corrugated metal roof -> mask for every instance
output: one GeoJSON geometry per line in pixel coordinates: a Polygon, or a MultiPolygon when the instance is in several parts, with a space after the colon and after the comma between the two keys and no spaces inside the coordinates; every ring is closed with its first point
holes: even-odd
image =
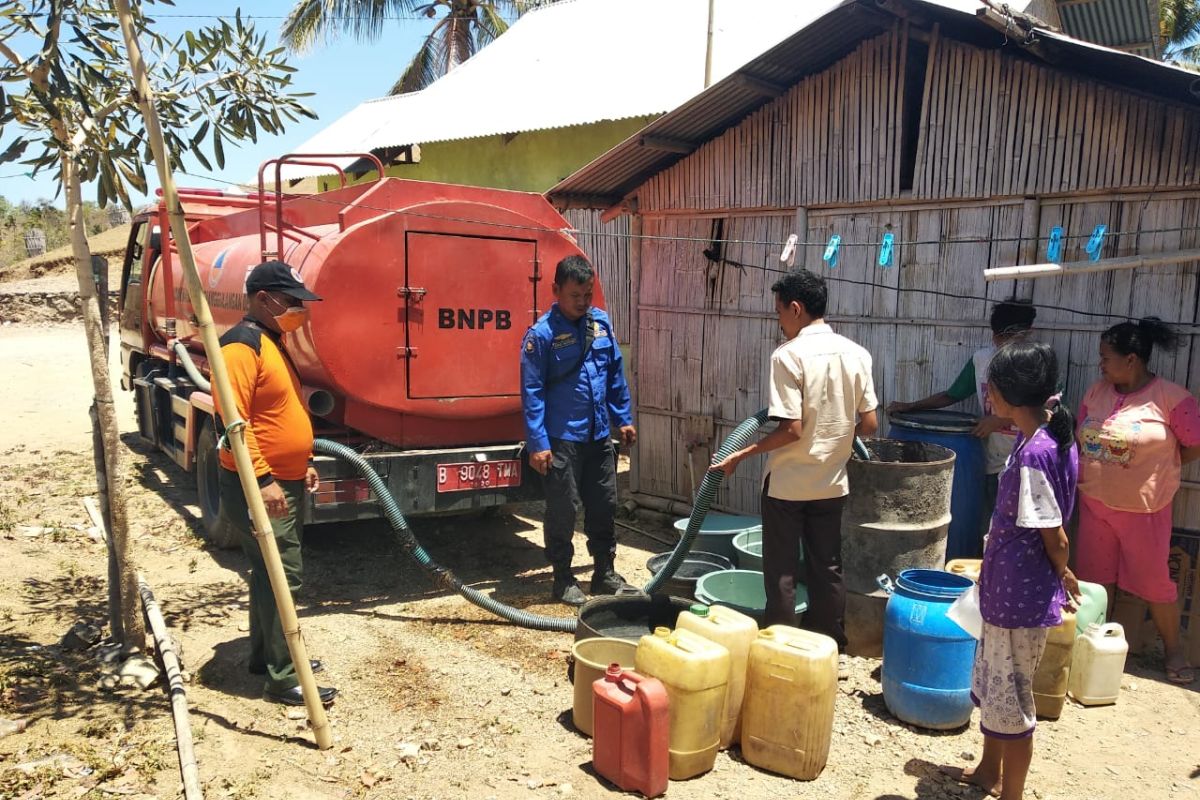
{"type": "MultiPolygon", "coordinates": [[[[593,205],[615,203],[650,177],[682,158],[687,153],[650,147],[661,138],[694,149],[738,122],[770,100],[756,80],[770,74],[771,82],[786,89],[807,75],[816,73],[853,49],[863,39],[888,29],[896,18],[873,0],[842,0],[835,8],[722,80],[567,177],[546,194],[562,203],[577,198],[593,205]]],[[[1200,79],[1195,74],[1165,64],[1038,28],[1034,54],[1054,49],[1057,66],[1157,96],[1200,105],[1200,79]]],[[[940,23],[947,35],[991,43],[998,34],[995,20],[984,20],[990,6],[976,0],[888,0],[888,5],[940,23]]]]}
{"type": "Polygon", "coordinates": [[[1064,32],[1074,38],[1150,56],[1154,56],[1153,45],[1156,34],[1156,16],[1153,12],[1151,0],[1076,0],[1059,4],[1059,12],[1064,32]]]}
{"type": "MultiPolygon", "coordinates": [[[[364,102],[300,146],[294,152],[366,152],[384,147],[435,142],[571,126],[665,113],[703,89],[708,0],[567,0],[528,13],[492,44],[423,91],[364,102]]],[[[712,76],[719,79],[826,12],[839,0],[796,0],[782,3],[769,0],[716,0],[712,76]]],[[[297,167],[286,170],[290,179],[321,173],[319,169],[297,167]]]]}

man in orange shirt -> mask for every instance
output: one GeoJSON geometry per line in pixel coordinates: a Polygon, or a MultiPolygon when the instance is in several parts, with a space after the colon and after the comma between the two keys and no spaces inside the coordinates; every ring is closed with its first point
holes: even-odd
{"type": "MultiPolygon", "coordinates": [[[[315,492],[319,483],[316,470],[311,466],[313,435],[311,421],[301,401],[299,381],[282,352],[282,336],[301,328],[308,318],[303,303],[322,299],[307,289],[296,271],[280,261],[267,261],[253,268],[246,281],[248,310],[245,318],[221,337],[220,342],[237,407],[237,416],[246,421],[245,437],[291,593],[295,594],[301,586],[304,491],[315,492]]],[[[251,563],[250,588],[250,673],[267,675],[264,693],[266,700],[300,706],[304,701],[285,639],[261,551],[252,533],[251,520],[232,454],[222,449],[219,485],[222,511],[242,535],[242,548],[251,563]]],[[[335,688],[319,687],[319,695],[326,704],[338,694],[335,688]]],[[[321,671],[321,662],[312,661],[313,672],[321,671]]]]}

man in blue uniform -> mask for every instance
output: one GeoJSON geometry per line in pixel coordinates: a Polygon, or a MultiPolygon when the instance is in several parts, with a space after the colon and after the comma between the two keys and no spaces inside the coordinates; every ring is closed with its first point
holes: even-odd
{"type": "Polygon", "coordinates": [[[591,594],[613,594],[627,584],[613,567],[615,553],[616,463],[610,434],[615,426],[625,447],[636,443],[629,390],[623,372],[622,356],[606,312],[591,306],[595,273],[584,257],[569,256],[558,263],[552,289],[557,302],[529,329],[523,341],[521,359],[522,395],[530,466],[543,476],[547,500],[544,521],[544,540],[547,559],[553,568],[553,599],[571,605],[580,605],[587,599],[572,574],[573,536],[578,503],[582,501],[588,549],[595,563],[590,586],[591,594]]]}

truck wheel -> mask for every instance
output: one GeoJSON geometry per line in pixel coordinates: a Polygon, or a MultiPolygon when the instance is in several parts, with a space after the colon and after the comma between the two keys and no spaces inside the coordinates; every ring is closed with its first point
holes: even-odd
{"type": "Polygon", "coordinates": [[[211,422],[206,421],[202,427],[197,441],[196,464],[196,482],[199,507],[201,511],[203,537],[217,549],[234,549],[240,545],[240,535],[238,531],[221,512],[221,502],[219,488],[219,472],[221,468],[217,450],[217,439],[211,422]]]}

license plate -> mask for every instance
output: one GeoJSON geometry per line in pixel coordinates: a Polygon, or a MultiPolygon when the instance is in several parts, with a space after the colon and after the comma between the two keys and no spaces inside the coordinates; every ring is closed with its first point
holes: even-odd
{"type": "Polygon", "coordinates": [[[517,460],[503,460],[499,461],[458,463],[437,465],[437,493],[513,487],[521,486],[521,462],[517,460]]]}

